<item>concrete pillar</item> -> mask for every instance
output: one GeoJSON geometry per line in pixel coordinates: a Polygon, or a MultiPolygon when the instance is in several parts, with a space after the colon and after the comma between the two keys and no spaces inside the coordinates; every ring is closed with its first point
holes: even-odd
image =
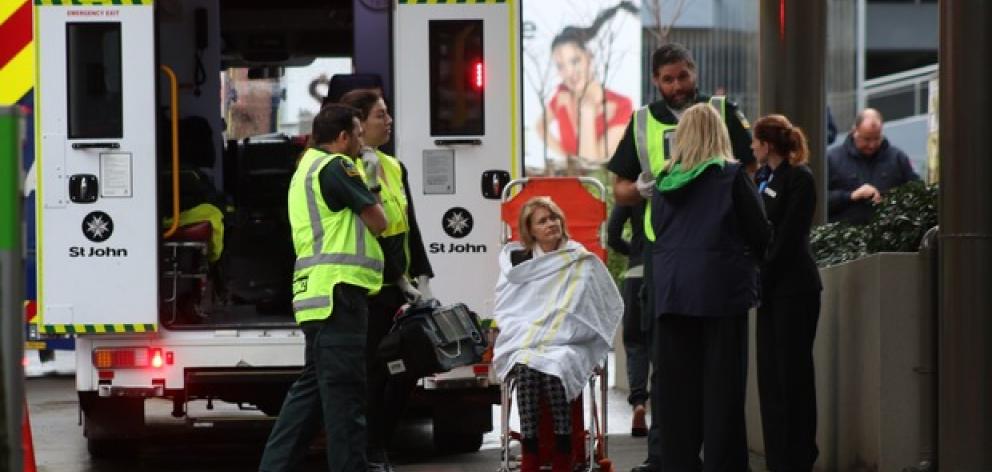
{"type": "Polygon", "coordinates": [[[759,33],[759,116],[774,113],[781,113],[802,128],[808,137],[811,155],[809,164],[817,182],[817,211],[813,224],[826,222],[826,171],[825,156],[826,150],[825,71],[827,20],[827,0],[760,0],[759,33]]]}
{"type": "Polygon", "coordinates": [[[939,53],[940,69],[939,143],[940,173],[939,221],[940,229],[940,311],[938,421],[939,435],[938,468],[950,471],[992,471],[992,342],[992,188],[992,160],[988,158],[992,145],[992,119],[989,114],[992,98],[992,2],[985,0],[941,0],[939,5],[940,37],[939,53]]]}
{"type": "Polygon", "coordinates": [[[23,453],[21,447],[21,421],[24,403],[23,376],[23,299],[22,280],[24,276],[21,243],[22,221],[20,217],[21,209],[20,177],[22,172],[20,158],[21,134],[19,130],[19,118],[16,107],[0,107],[0,470],[23,470],[23,453]]]}

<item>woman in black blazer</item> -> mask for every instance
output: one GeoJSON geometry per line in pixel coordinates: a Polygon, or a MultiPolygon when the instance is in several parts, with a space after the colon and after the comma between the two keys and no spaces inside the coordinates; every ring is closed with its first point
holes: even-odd
{"type": "Polygon", "coordinates": [[[761,268],[762,298],[757,320],[757,339],[758,383],[767,466],[770,471],[811,471],[817,457],[815,381],[812,351],[820,308],[821,283],[809,242],[810,231],[816,204],[815,182],[811,171],[806,164],[809,152],[804,132],[782,115],[768,115],[756,121],[753,128],[752,149],[761,166],[755,177],[762,197],[768,218],[774,226],[774,236],[761,268]]]}

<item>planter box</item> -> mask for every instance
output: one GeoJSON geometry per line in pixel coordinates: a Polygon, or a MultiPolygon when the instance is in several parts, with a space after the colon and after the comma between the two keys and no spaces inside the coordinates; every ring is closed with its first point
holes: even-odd
{"type": "MultiPolygon", "coordinates": [[[[833,471],[898,471],[933,457],[936,445],[934,441],[935,415],[933,399],[936,377],[930,358],[935,347],[932,341],[930,303],[926,259],[918,253],[882,253],[820,270],[823,283],[821,311],[814,349],[816,370],[818,425],[817,439],[820,452],[816,470],[833,471]]],[[[756,376],[755,319],[752,315],[749,351],[750,367],[747,396],[747,424],[750,449],[760,454],[764,454],[756,376]]]]}

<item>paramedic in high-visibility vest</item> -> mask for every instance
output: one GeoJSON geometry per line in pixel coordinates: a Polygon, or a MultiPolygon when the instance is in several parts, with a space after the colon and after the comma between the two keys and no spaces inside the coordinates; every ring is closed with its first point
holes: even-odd
{"type": "MultiPolygon", "coordinates": [[[[635,205],[647,200],[644,222],[646,250],[650,250],[655,235],[650,220],[650,200],[655,184],[655,179],[665,164],[678,121],[685,110],[696,103],[710,102],[724,118],[732,145],[733,157],[742,163],[752,174],[758,166],[750,148],[751,140],[748,121],[736,106],[721,96],[701,95],[696,86],[697,72],[696,65],[688,49],[678,43],[669,43],[658,48],[652,55],[652,80],[663,99],[636,110],[607,168],[617,176],[614,185],[615,204],[620,205],[635,205]]],[[[644,463],[634,468],[631,472],[651,472],[660,470],[657,452],[661,450],[659,426],[655,390],[665,387],[658,385],[657,370],[653,370],[651,382],[652,419],[649,432],[649,457],[644,463]]],[[[651,339],[652,318],[646,315],[642,320],[642,327],[646,332],[645,339],[651,339]]],[[[650,287],[650,255],[645,255],[644,286],[650,287]]],[[[648,305],[641,308],[644,313],[650,313],[650,299],[641,301],[648,305]]]]}
{"type": "Polygon", "coordinates": [[[403,413],[418,380],[409,376],[391,376],[386,367],[377,357],[377,347],[392,327],[395,314],[405,303],[431,297],[428,280],[434,276],[416,219],[405,166],[396,158],[378,149],[389,142],[392,120],[385,102],[380,93],[372,89],[356,89],[341,96],[340,103],[358,109],[363,125],[365,147],[358,165],[364,168],[367,185],[381,187],[380,197],[388,222],[386,229],[378,237],[384,254],[383,287],[379,293],[370,297],[367,346],[368,404],[368,459],[370,472],[392,472],[392,468],[386,450],[396,426],[397,420],[403,413]],[[416,288],[410,281],[417,280],[416,288]]]}
{"type": "Polygon", "coordinates": [[[354,162],[363,147],[363,133],[357,109],[340,105],[329,105],[319,112],[313,123],[312,146],[305,151],[290,182],[288,207],[294,245],[297,257],[293,277],[293,310],[305,337],[305,363],[301,375],[290,388],[266,445],[259,469],[265,472],[298,470],[320,425],[325,427],[328,470],[334,472],[366,472],[366,384],[365,351],[368,311],[367,296],[379,292],[382,282],[383,254],[375,237],[387,228],[387,219],[376,194],[380,189],[366,187],[362,168],[354,162]]]}

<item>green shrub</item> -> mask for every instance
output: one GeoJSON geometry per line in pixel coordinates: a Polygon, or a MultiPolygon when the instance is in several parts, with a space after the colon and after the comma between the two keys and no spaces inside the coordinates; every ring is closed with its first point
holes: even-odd
{"type": "Polygon", "coordinates": [[[830,266],[879,252],[914,252],[918,250],[923,235],[931,228],[937,225],[937,186],[929,187],[920,182],[910,182],[891,191],[878,206],[872,219],[868,224],[860,226],[843,223],[830,223],[814,228],[811,234],[811,244],[819,266],[830,266]]]}

